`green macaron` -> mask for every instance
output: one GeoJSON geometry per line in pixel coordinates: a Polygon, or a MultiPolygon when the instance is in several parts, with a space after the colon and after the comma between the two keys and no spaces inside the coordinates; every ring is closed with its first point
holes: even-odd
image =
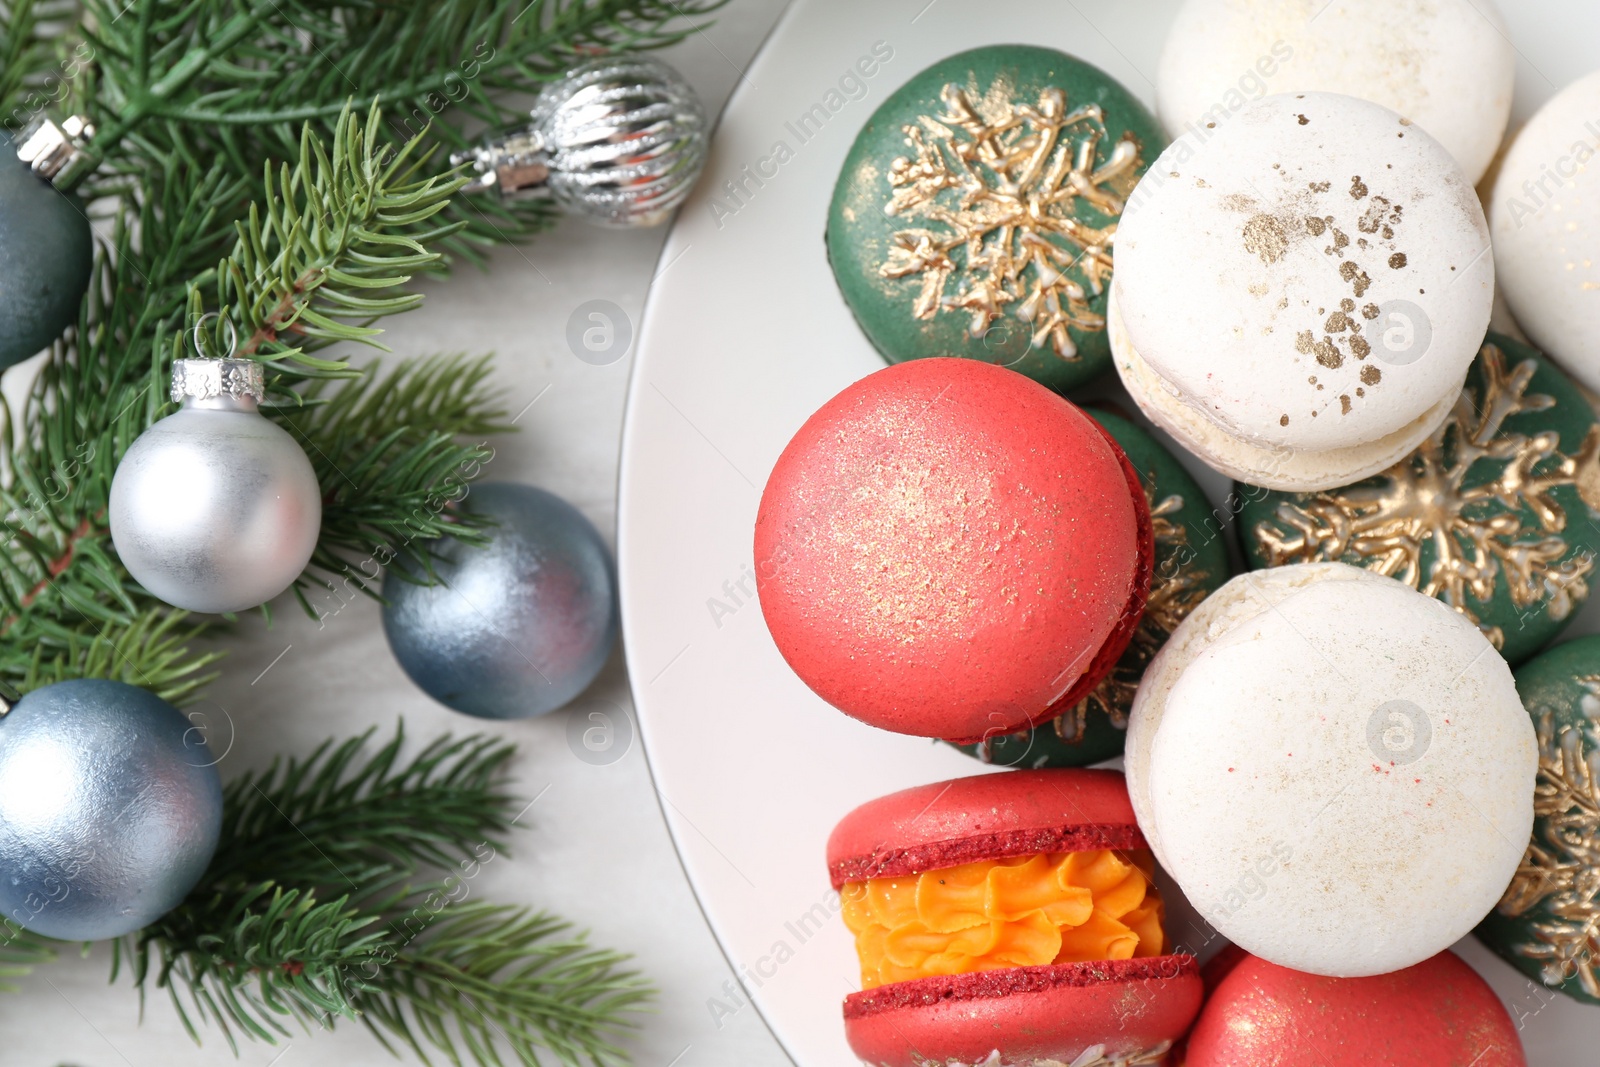
{"type": "Polygon", "coordinates": [[[1469,373],[1461,395],[1443,425],[1406,459],[1383,473],[1350,486],[1316,493],[1281,493],[1241,487],[1240,534],[1247,559],[1254,568],[1337,560],[1385,573],[1446,602],[1478,624],[1513,666],[1535,653],[1559,633],[1588,595],[1600,542],[1600,430],[1595,413],[1574,383],[1534,348],[1490,332],[1469,373]]]}
{"type": "Polygon", "coordinates": [[[1142,428],[1120,416],[1102,410],[1087,409],[1123,449],[1140,478],[1151,512],[1155,554],[1151,586],[1143,617],[1122,657],[1109,675],[1083,700],[1060,716],[1029,730],[994,737],[975,745],[960,746],[963,751],[986,762],[1019,767],[1079,767],[1114,758],[1123,752],[1128,713],[1146,668],[1172,632],[1197,604],[1231,577],[1221,524],[1197,483],[1176,458],[1142,428]]]}
{"type": "Polygon", "coordinates": [[[1115,80],[1093,66],[1050,48],[1009,45],[978,48],[946,58],[921,72],[889,96],[868,120],[849,152],[831,201],[826,236],[829,259],[843,296],[869,339],[890,363],[931,356],[961,356],[1009,366],[1058,391],[1083,383],[1111,366],[1104,316],[1111,272],[1115,229],[1127,195],[1166,143],[1155,118],[1115,80]]]}
{"type": "Polygon", "coordinates": [[[1586,1003],[1600,1004],[1600,636],[1589,636],[1563,643],[1526,663],[1515,675],[1518,692],[1536,727],[1539,746],[1539,768],[1535,794],[1535,822],[1528,852],[1496,909],[1476,928],[1477,937],[1532,980],[1586,1003]]]}

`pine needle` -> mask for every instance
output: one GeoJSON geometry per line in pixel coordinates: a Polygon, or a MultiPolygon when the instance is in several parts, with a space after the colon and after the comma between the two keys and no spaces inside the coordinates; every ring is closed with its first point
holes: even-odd
{"type": "Polygon", "coordinates": [[[139,988],[164,988],[187,1030],[198,1039],[202,1025],[215,1025],[235,1049],[239,1037],[274,1042],[300,1029],[332,1027],[340,1019],[360,1019],[387,1047],[406,1046],[427,1062],[430,1051],[453,1064],[500,1065],[507,1053],[518,1063],[621,1064],[628,1058],[616,1044],[652,992],[618,953],[592,947],[566,923],[545,913],[469,899],[481,868],[504,856],[514,800],[502,787],[511,746],[482,736],[437,739],[403,760],[404,732],[369,752],[370,732],[235,780],[226,787],[223,842],[200,883],[180,907],[117,946],[113,977],[126,964],[139,988]]]}

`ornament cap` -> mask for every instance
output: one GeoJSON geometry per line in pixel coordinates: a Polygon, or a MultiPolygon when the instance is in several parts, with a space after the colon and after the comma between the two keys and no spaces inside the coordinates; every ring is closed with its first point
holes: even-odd
{"type": "Polygon", "coordinates": [[[36,116],[25,126],[15,142],[18,156],[37,176],[56,185],[69,186],[76,176],[94,164],[86,148],[87,140],[94,135],[94,128],[83,115],[75,115],[58,122],[41,114],[36,116]]]}
{"type": "Polygon", "coordinates": [[[462,189],[463,193],[473,194],[494,190],[504,197],[525,197],[547,194],[550,171],[543,135],[537,130],[528,127],[451,155],[450,160],[453,166],[471,165],[476,176],[462,189]]]}
{"type": "Polygon", "coordinates": [[[263,365],[253,360],[228,358],[191,358],[174,361],[171,389],[172,401],[229,399],[240,400],[247,398],[259,402],[265,398],[263,365]]]}

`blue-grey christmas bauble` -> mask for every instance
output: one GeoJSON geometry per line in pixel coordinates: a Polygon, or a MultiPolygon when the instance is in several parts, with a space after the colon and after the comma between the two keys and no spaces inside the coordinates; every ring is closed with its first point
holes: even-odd
{"type": "Polygon", "coordinates": [[[90,225],[81,204],[34,174],[29,165],[18,158],[9,135],[0,132],[0,370],[47,348],[78,317],[80,304],[90,278],[93,257],[90,225]]]}
{"type": "Polygon", "coordinates": [[[70,941],[115,938],[145,926],[176,906],[200,879],[217,845],[222,821],[222,795],[218,772],[203,736],[177,708],[144,689],[111,680],[87,679],[56,683],[26,694],[0,721],[0,914],[34,933],[70,941]]]}
{"type": "Polygon", "coordinates": [[[428,543],[441,584],[416,585],[421,573],[398,563],[386,575],[383,587],[385,632],[395,656],[409,677],[430,696],[457,711],[482,718],[511,719],[541,715],[561,707],[585,689],[600,671],[615,642],[618,628],[614,570],[609,551],[593,525],[568,503],[541,489],[506,482],[474,485],[462,509],[492,518],[488,545],[474,548],[449,537],[428,543]]]}

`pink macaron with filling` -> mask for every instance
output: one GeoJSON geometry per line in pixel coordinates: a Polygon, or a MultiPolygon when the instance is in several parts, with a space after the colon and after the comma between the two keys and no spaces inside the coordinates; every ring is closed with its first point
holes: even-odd
{"type": "Polygon", "coordinates": [[[1071,1063],[1095,1049],[1109,1060],[1160,1055],[1185,1033],[1202,1005],[1202,979],[1194,957],[1170,952],[1151,856],[1135,821],[1122,776],[1116,771],[1049,769],[970,777],[906,790],[862,805],[841,820],[828,841],[827,858],[832,882],[842,895],[845,921],[856,940],[864,988],[843,1003],[847,1039],[857,1056],[874,1067],[921,1067],[929,1063],[1071,1063]]]}

